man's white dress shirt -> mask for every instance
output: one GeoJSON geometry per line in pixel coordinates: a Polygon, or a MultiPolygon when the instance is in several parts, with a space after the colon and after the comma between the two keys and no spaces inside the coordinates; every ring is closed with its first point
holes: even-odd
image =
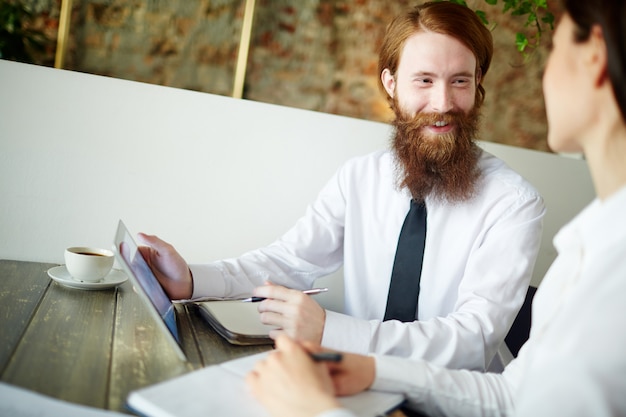
{"type": "Polygon", "coordinates": [[[397,188],[397,169],[391,151],[379,151],[349,160],[330,180],[294,227],[274,243],[235,258],[202,265],[191,265],[194,281],[194,297],[212,295],[216,296],[243,297],[267,280],[296,289],[311,288],[317,278],[331,273],[343,266],[345,289],[345,314],[327,311],[322,344],[331,348],[360,353],[375,353],[426,359],[441,365],[456,368],[487,369],[524,299],[539,248],[544,210],[543,201],[534,188],[497,158],[483,152],[479,162],[482,173],[475,196],[469,201],[452,204],[431,197],[427,199],[427,231],[418,308],[415,323],[381,322],[384,315],[394,256],[401,227],[409,209],[411,196],[406,190],[397,188]]]}

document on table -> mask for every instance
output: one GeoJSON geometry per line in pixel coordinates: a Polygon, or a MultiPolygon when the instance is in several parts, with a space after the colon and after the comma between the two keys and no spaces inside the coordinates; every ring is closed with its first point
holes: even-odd
{"type": "Polygon", "coordinates": [[[15,386],[0,382],[0,416],[25,417],[57,416],[72,417],[128,417],[126,414],[80,405],[65,401],[60,400],[15,386]]]}
{"type": "MultiPolygon", "coordinates": [[[[131,392],[127,400],[127,405],[133,412],[148,417],[195,417],[208,414],[213,417],[262,417],[268,415],[261,405],[254,399],[245,384],[244,378],[253,368],[256,362],[269,353],[265,352],[197,370],[164,382],[131,392]]],[[[382,415],[400,405],[404,400],[403,395],[372,391],[366,391],[356,395],[338,398],[344,407],[353,411],[356,415],[370,417],[382,415]]]]}

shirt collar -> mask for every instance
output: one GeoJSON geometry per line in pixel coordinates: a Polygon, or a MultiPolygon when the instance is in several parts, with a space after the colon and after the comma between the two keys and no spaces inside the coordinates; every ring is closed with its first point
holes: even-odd
{"type": "Polygon", "coordinates": [[[581,246],[586,253],[601,250],[608,246],[612,246],[615,241],[623,237],[626,232],[626,185],[602,202],[597,197],[571,221],[558,232],[554,239],[554,244],[559,252],[572,245],[581,246]]]}

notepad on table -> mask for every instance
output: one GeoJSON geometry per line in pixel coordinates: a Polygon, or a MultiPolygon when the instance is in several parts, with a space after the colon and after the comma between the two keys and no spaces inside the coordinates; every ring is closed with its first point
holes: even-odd
{"type": "MultiPolygon", "coordinates": [[[[161,383],[131,392],[126,402],[131,411],[147,417],[195,417],[205,415],[213,417],[259,417],[268,416],[267,412],[252,396],[245,384],[245,377],[253,368],[257,361],[263,358],[268,352],[257,354],[207,367],[161,383]]],[[[358,416],[373,417],[383,414],[399,406],[404,400],[403,395],[372,391],[366,391],[355,395],[338,398],[342,405],[351,410],[358,416]]]]}

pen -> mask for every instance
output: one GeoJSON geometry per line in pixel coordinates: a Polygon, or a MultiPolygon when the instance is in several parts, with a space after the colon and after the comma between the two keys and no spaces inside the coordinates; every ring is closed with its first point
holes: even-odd
{"type": "Polygon", "coordinates": [[[326,361],[327,362],[340,362],[342,359],[342,354],[337,352],[319,352],[315,353],[310,353],[310,357],[316,362],[326,361]]]}
{"type": "MultiPolygon", "coordinates": [[[[328,291],[328,288],[313,288],[315,289],[303,290],[302,293],[310,295],[313,295],[328,291]]],[[[250,298],[243,299],[242,302],[258,302],[262,301],[266,299],[265,297],[248,297],[250,298]]]]}

